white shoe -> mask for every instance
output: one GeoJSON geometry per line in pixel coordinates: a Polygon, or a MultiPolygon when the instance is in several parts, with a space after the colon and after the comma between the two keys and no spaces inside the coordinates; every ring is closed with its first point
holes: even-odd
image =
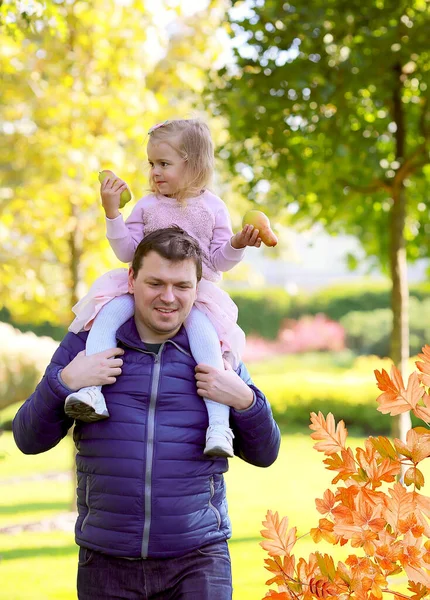
{"type": "Polygon", "coordinates": [[[107,409],[104,397],[100,389],[95,386],[94,386],[81,389],[68,395],[65,401],[65,405],[64,409],[66,414],[70,417],[86,422],[91,422],[109,418],[109,413],[107,409]]]}
{"type": "Polygon", "coordinates": [[[234,457],[233,446],[233,433],[230,428],[221,423],[214,423],[209,426],[206,433],[206,445],[204,450],[204,454],[209,456],[230,457],[234,457]]]}

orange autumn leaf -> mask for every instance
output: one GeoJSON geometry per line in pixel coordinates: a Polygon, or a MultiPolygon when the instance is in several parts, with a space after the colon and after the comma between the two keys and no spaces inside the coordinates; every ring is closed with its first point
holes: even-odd
{"type": "Polygon", "coordinates": [[[314,553],[310,553],[308,562],[301,558],[299,560],[297,566],[297,575],[302,584],[308,584],[309,580],[314,577],[318,569],[318,565],[316,557],[314,553]]]}
{"type": "Polygon", "coordinates": [[[293,579],[294,575],[295,561],[295,557],[290,555],[282,557],[276,557],[276,560],[270,558],[265,560],[265,569],[276,575],[266,582],[266,585],[271,585],[272,583],[276,583],[280,585],[284,584],[293,579]]]}
{"type": "Polygon", "coordinates": [[[391,377],[384,368],[380,373],[378,370],[373,371],[377,380],[377,387],[383,392],[377,400],[383,402],[395,401],[401,394],[405,390],[403,380],[400,371],[393,365],[391,369],[391,377]]]}
{"type": "Polygon", "coordinates": [[[261,531],[261,535],[269,540],[260,542],[260,545],[268,552],[270,556],[285,556],[290,554],[296,541],[296,526],[288,531],[288,518],[284,517],[280,522],[278,512],[272,513],[271,509],[266,514],[266,519],[262,524],[267,528],[261,531]]]}
{"type": "Polygon", "coordinates": [[[330,520],[324,518],[319,520],[319,524],[317,528],[313,528],[310,530],[310,534],[314,542],[317,543],[323,539],[331,544],[335,544],[337,540],[337,536],[333,533],[333,529],[334,525],[330,520]]]}
{"type": "Polygon", "coordinates": [[[384,458],[378,465],[377,463],[376,469],[369,474],[372,484],[376,484],[378,481],[391,483],[395,481],[396,477],[400,472],[401,468],[401,464],[399,460],[394,461],[388,458],[384,458]]]}
{"type": "Polygon", "coordinates": [[[387,532],[383,532],[383,535],[379,535],[378,539],[375,543],[376,547],[374,557],[377,563],[384,572],[388,575],[390,575],[400,571],[400,567],[396,564],[402,554],[402,551],[400,542],[394,542],[392,537],[387,534],[387,532]]]}
{"type": "Polygon", "coordinates": [[[360,497],[357,503],[357,510],[352,515],[353,519],[353,523],[363,529],[367,528],[375,532],[378,532],[385,528],[386,521],[382,517],[383,508],[382,504],[375,505],[367,502],[360,497]]]}
{"type": "Polygon", "coordinates": [[[311,435],[311,438],[315,440],[323,440],[314,445],[315,449],[328,455],[332,455],[345,449],[345,443],[347,435],[347,430],[342,420],[336,425],[332,412],[328,414],[326,419],[320,411],[317,416],[313,411],[311,414],[311,424],[309,427],[314,431],[311,435]]]}
{"type": "Polygon", "coordinates": [[[415,409],[416,405],[422,398],[424,391],[420,385],[417,373],[415,372],[411,374],[408,380],[408,386],[405,390],[400,372],[395,366],[391,367],[391,378],[384,369],[381,373],[375,371],[379,389],[383,390],[383,393],[376,399],[379,404],[378,411],[393,416],[415,409]]]}
{"type": "Polygon", "coordinates": [[[404,475],[404,481],[407,486],[413,484],[419,491],[424,484],[424,476],[422,472],[416,467],[411,467],[407,469],[404,475]]]}
{"type": "Polygon", "coordinates": [[[322,514],[326,514],[330,513],[332,509],[335,505],[335,497],[332,491],[328,489],[324,492],[323,499],[316,499],[315,502],[317,510],[322,514]]]}
{"type": "Polygon", "coordinates": [[[336,586],[325,578],[319,577],[309,580],[309,590],[313,597],[320,599],[330,598],[335,597],[337,590],[336,586]]]}
{"type": "Polygon", "coordinates": [[[376,437],[369,437],[370,442],[383,458],[390,458],[394,460],[397,459],[396,451],[392,444],[388,438],[381,436],[376,437]]]}
{"type": "Polygon", "coordinates": [[[322,555],[320,552],[315,552],[315,557],[317,561],[321,574],[326,577],[333,582],[336,576],[336,572],[333,559],[332,557],[326,554],[322,555]]]}
{"type": "Polygon", "coordinates": [[[418,403],[413,411],[416,416],[428,424],[430,421],[430,395],[425,391],[421,398],[421,402],[418,403]]]}
{"type": "Polygon", "coordinates": [[[422,361],[416,361],[416,368],[420,371],[419,378],[422,384],[429,388],[430,384],[430,345],[425,345],[422,349],[422,353],[418,354],[418,358],[422,361]]]}
{"type": "Polygon", "coordinates": [[[288,594],[285,592],[278,592],[273,590],[269,590],[264,597],[264,598],[268,598],[272,600],[291,600],[292,596],[288,594]]]}
{"type": "Polygon", "coordinates": [[[426,586],[423,586],[423,585],[419,583],[415,583],[411,581],[410,583],[409,581],[408,591],[412,592],[414,596],[411,596],[411,600],[421,600],[425,598],[426,597],[428,597],[429,591],[426,586]]]}
{"type": "Polygon", "coordinates": [[[387,490],[392,498],[386,498],[386,503],[385,518],[394,531],[398,530],[399,521],[404,521],[415,509],[415,502],[412,493],[410,493],[399,483],[395,483],[392,489],[387,490]]]}
{"type": "Polygon", "coordinates": [[[415,465],[426,458],[430,457],[430,433],[422,428],[413,428],[408,431],[406,435],[406,443],[396,438],[393,442],[398,453],[411,459],[411,460],[415,465]]]}
{"type": "Polygon", "coordinates": [[[387,585],[387,581],[384,575],[380,573],[375,573],[373,577],[366,577],[362,579],[363,586],[371,592],[370,595],[371,597],[373,595],[374,598],[381,599],[382,597],[382,588],[385,588],[387,585]]]}
{"type": "Polygon", "coordinates": [[[412,513],[405,519],[400,519],[398,523],[398,529],[401,534],[404,534],[410,531],[414,537],[418,538],[422,535],[424,531],[424,527],[418,523],[416,515],[412,513]]]}

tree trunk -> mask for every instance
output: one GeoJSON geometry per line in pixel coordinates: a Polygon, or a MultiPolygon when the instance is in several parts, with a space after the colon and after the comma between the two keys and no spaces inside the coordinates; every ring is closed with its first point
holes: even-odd
{"type": "MultiPolygon", "coordinates": [[[[408,311],[409,297],[407,275],[407,266],[405,242],[403,233],[405,221],[406,207],[405,190],[401,187],[395,195],[390,224],[391,237],[390,244],[390,261],[392,284],[391,304],[393,315],[393,325],[391,339],[391,357],[394,363],[400,369],[406,385],[408,373],[409,343],[409,315],[408,311]]],[[[410,412],[399,415],[398,419],[393,419],[393,435],[405,441],[407,432],[411,427],[410,412]]]]}
{"type": "MultiPolygon", "coordinates": [[[[78,300],[78,292],[80,280],[80,266],[83,249],[83,238],[79,223],[79,217],[77,204],[73,200],[71,196],[71,228],[69,236],[69,262],[70,284],[70,307],[74,306],[78,300]]],[[[72,477],[75,483],[72,495],[70,510],[77,511],[76,494],[75,490],[77,485],[75,464],[76,450],[74,444],[72,447],[72,477]]]]}
{"type": "MultiPolygon", "coordinates": [[[[392,282],[392,288],[391,303],[393,315],[393,325],[391,341],[391,357],[394,363],[400,370],[406,385],[408,373],[409,343],[409,296],[407,274],[407,268],[406,247],[404,233],[407,206],[406,199],[406,192],[402,181],[394,183],[392,191],[393,207],[391,212],[390,227],[390,266],[392,282]]],[[[405,120],[401,97],[402,77],[401,64],[396,64],[394,68],[393,111],[393,120],[397,127],[395,132],[396,146],[396,161],[402,164],[405,154],[405,120]]],[[[401,414],[398,418],[393,420],[393,435],[405,441],[407,432],[411,427],[410,412],[401,414]]]]}

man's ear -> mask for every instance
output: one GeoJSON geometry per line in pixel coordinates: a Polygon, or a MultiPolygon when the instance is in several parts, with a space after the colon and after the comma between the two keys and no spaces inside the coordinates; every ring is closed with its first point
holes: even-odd
{"type": "Polygon", "coordinates": [[[134,294],[134,283],[135,281],[134,276],[134,272],[132,268],[133,267],[129,267],[128,278],[128,293],[133,294],[134,294]]]}

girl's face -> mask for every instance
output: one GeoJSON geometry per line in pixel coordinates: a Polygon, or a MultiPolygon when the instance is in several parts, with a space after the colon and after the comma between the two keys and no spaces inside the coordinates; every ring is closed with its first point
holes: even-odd
{"type": "Polygon", "coordinates": [[[148,160],[150,167],[150,176],[155,186],[157,192],[163,195],[174,197],[176,193],[182,186],[183,181],[186,168],[186,162],[178,152],[169,144],[165,142],[155,142],[150,140],[147,147],[148,160]]]}

